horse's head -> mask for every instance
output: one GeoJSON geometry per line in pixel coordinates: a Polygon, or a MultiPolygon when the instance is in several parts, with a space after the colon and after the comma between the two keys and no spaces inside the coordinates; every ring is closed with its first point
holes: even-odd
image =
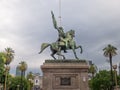
{"type": "Polygon", "coordinates": [[[66,38],[71,38],[75,37],[75,31],[71,29],[70,31],[66,32],[66,38]]]}
{"type": "Polygon", "coordinates": [[[75,37],[75,31],[71,29],[70,31],[70,35],[73,37],[75,37]]]}

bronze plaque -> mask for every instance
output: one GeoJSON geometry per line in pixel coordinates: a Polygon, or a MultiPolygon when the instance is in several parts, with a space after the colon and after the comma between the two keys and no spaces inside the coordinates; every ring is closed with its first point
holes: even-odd
{"type": "Polygon", "coordinates": [[[70,86],[71,84],[71,78],[69,77],[64,77],[60,78],[61,85],[64,85],[62,86],[66,85],[70,86]]]}
{"type": "Polygon", "coordinates": [[[69,89],[74,89],[79,88],[79,84],[78,79],[79,81],[78,76],[78,74],[53,74],[52,85],[53,83],[53,88],[56,89],[66,89],[64,88],[69,89]]]}

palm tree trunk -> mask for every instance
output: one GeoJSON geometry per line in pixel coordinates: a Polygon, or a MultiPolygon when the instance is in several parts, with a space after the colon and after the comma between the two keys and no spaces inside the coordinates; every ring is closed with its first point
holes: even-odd
{"type": "Polygon", "coordinates": [[[25,72],[24,70],[23,75],[25,78],[25,72]]]}
{"type": "Polygon", "coordinates": [[[4,86],[4,90],[6,90],[6,86],[7,78],[7,71],[5,71],[5,81],[4,86]]]}
{"type": "Polygon", "coordinates": [[[112,65],[112,57],[111,53],[109,57],[110,61],[110,65],[111,71],[110,69],[111,75],[111,90],[113,90],[113,78],[112,65]]]}
{"type": "Polygon", "coordinates": [[[23,90],[23,83],[22,85],[23,78],[22,80],[23,76],[23,71],[21,71],[21,87],[20,85],[21,90],[23,90]]]}

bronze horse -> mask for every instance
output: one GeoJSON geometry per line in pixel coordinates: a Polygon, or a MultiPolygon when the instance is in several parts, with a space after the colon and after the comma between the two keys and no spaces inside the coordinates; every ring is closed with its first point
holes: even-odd
{"type": "Polygon", "coordinates": [[[72,50],[74,54],[75,58],[79,60],[79,58],[77,57],[75,49],[81,48],[79,49],[81,49],[80,53],[82,53],[83,49],[82,51],[82,46],[78,45],[80,46],[76,46],[76,44],[74,40],[73,41],[73,36],[74,38],[75,34],[74,30],[71,30],[67,32],[66,35],[66,36],[63,40],[51,43],[52,44],[46,43],[42,43],[40,52],[39,53],[39,54],[43,52],[45,48],[46,49],[49,45],[52,52],[51,55],[54,59],[56,59],[54,55],[55,55],[55,54],[63,57],[64,60],[65,58],[65,56],[61,54],[61,51],[64,50],[72,50]]]}

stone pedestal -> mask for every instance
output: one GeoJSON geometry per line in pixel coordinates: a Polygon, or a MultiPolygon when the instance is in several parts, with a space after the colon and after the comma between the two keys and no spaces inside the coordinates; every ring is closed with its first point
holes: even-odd
{"type": "Polygon", "coordinates": [[[43,72],[43,90],[89,90],[88,85],[88,66],[85,60],[45,60],[45,62],[41,67],[41,68],[43,72]]]}

